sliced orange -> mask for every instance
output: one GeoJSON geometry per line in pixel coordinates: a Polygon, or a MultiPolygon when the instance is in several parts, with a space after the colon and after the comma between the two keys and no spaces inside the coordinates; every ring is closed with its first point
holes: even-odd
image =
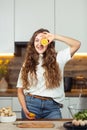
{"type": "Polygon", "coordinates": [[[44,46],[48,45],[48,40],[46,38],[42,38],[44,39],[41,39],[41,44],[44,46]]]}

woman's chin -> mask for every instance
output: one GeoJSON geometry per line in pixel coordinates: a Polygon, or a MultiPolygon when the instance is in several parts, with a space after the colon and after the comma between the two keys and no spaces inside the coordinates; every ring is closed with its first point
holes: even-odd
{"type": "Polygon", "coordinates": [[[43,54],[45,51],[41,50],[37,50],[37,51],[39,54],[43,54]]]}

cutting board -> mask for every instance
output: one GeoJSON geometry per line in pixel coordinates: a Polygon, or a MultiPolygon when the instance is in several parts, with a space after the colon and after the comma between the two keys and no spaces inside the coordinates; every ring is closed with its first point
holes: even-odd
{"type": "Polygon", "coordinates": [[[55,125],[51,122],[29,122],[27,123],[21,123],[17,125],[17,127],[22,128],[53,128],[54,126],[55,125]]]}

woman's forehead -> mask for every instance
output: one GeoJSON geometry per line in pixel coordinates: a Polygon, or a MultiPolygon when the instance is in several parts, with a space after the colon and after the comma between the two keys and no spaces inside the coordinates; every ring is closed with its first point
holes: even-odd
{"type": "Polygon", "coordinates": [[[43,33],[38,33],[40,34],[37,34],[36,38],[41,38],[43,35],[43,33]]]}
{"type": "Polygon", "coordinates": [[[37,34],[36,38],[41,38],[46,35],[47,32],[44,32],[37,34]]]}

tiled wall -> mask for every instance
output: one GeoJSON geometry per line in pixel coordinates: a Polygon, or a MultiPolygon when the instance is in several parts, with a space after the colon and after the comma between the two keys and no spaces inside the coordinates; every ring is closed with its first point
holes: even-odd
{"type": "MultiPolygon", "coordinates": [[[[74,56],[72,60],[71,60],[65,65],[64,74],[65,77],[72,77],[73,79],[73,84],[75,84],[73,87],[73,88],[77,88],[75,87],[76,83],[75,77],[76,79],[78,76],[82,76],[86,78],[87,80],[87,56],[74,56]]],[[[21,56],[15,56],[12,58],[10,58],[9,71],[9,88],[16,88],[17,81],[20,69],[24,60],[25,50],[26,52],[25,48],[21,48],[21,56]]]]}

